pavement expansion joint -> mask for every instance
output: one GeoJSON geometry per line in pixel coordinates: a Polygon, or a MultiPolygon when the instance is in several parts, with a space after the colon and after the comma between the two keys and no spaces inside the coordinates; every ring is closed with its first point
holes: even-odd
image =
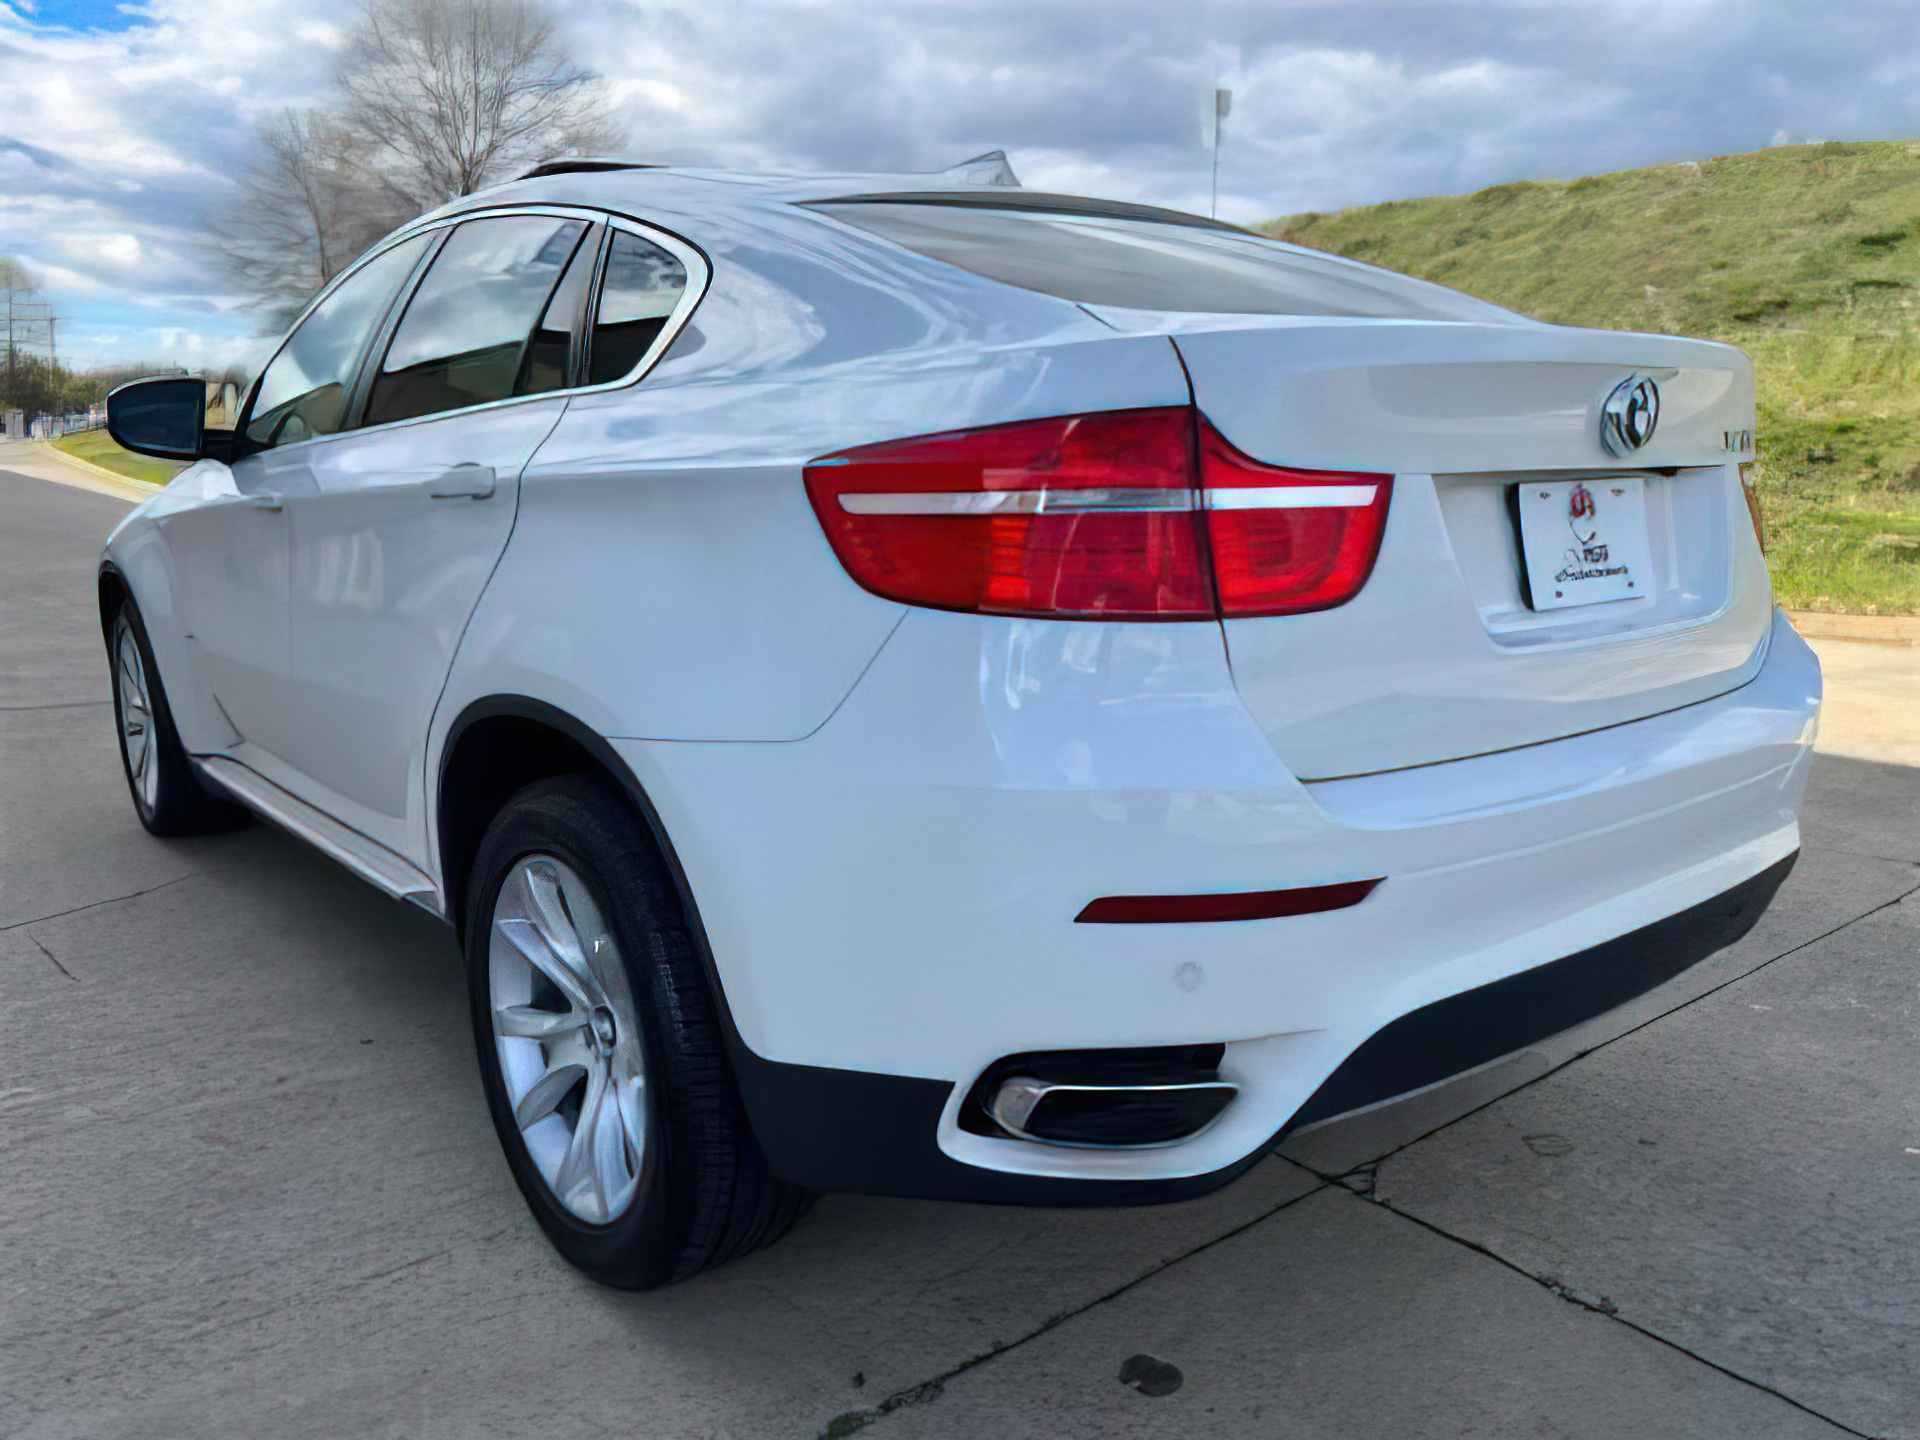
{"type": "Polygon", "coordinates": [[[1272,1206],[1257,1215],[1151,1267],[1140,1274],[1074,1308],[1051,1316],[1027,1333],[971,1357],[925,1381],[897,1390],[874,1406],[848,1411],[834,1417],[820,1432],[820,1440],[843,1440],[899,1410],[937,1401],[950,1381],[1053,1331],[1068,1322],[1114,1300],[1168,1270],[1250,1230],[1329,1187],[1323,1183],[1272,1206]]]}
{"type": "Polygon", "coordinates": [[[48,914],[0,925],[0,933],[44,923],[76,914],[148,895],[193,878],[201,872],[191,871],[186,874],[122,895],[109,897],[75,906],[48,914]]]}
{"type": "Polygon", "coordinates": [[[1449,1230],[1387,1200],[1339,1186],[1353,1194],[1356,1199],[1417,1226],[1435,1236],[1466,1249],[1530,1281],[1569,1304],[1623,1326],[1664,1347],[1745,1386],[1765,1394],[1847,1435],[1863,1440],[1881,1440],[1870,1432],[1862,1431],[1799,1400],[1769,1384],[1746,1375],[1708,1357],[1622,1314],[1618,1305],[1605,1295],[1587,1299],[1558,1277],[1534,1273],[1483,1244],[1449,1230]]]}
{"type": "Polygon", "coordinates": [[[78,977],[63,964],[43,942],[28,929],[25,933],[27,937],[51,964],[68,980],[78,982],[78,977]]]}

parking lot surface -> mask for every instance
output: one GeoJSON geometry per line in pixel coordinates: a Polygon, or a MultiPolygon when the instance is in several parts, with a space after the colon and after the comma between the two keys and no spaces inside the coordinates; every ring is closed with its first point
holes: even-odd
{"type": "MultiPolygon", "coordinates": [[[[150,840],[134,820],[117,759],[93,587],[97,549],[126,503],[44,479],[36,449],[0,447],[0,1436],[1107,1436],[1920,1436],[1920,819],[1920,773],[1859,742],[1816,761],[1801,865],[1748,938],[1623,1011],[1415,1099],[1298,1135],[1227,1191],[1173,1208],[1093,1212],[998,1209],[828,1196],[780,1247],[668,1291],[633,1296],[596,1289],[551,1254],[511,1184],[480,1099],[451,934],[265,825],[188,843],[150,840]]],[[[1920,734],[1920,650],[1848,651],[1838,666],[1883,708],[1849,735],[1920,734]]]]}

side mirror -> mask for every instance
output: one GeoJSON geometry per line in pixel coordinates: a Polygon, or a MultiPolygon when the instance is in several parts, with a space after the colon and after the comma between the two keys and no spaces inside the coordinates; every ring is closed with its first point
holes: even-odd
{"type": "Polygon", "coordinates": [[[107,430],[113,441],[129,451],[164,459],[191,461],[206,455],[206,384],[198,378],[159,378],[132,382],[113,389],[107,397],[107,430]]]}

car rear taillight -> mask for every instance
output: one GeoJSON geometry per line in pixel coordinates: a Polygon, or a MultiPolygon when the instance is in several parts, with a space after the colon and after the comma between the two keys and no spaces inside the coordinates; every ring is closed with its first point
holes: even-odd
{"type": "Polygon", "coordinates": [[[1391,491],[1390,475],[1294,470],[1265,465],[1241,453],[1203,419],[1200,424],[1201,477],[1220,609],[1224,618],[1280,615],[1333,608],[1353,598],[1368,579],[1380,548],[1391,491]]]}
{"type": "Polygon", "coordinates": [[[825,457],[807,466],[806,480],[812,503],[840,560],[858,583],[886,598],[939,608],[1000,614],[1122,619],[1211,618],[1214,605],[1193,516],[1191,412],[1181,406],[1048,419],[877,444],[825,457]]]}
{"type": "Polygon", "coordinates": [[[1339,605],[1360,591],[1376,557],[1390,496],[1390,477],[1286,470],[1261,464],[1238,452],[1190,407],[1165,407],[1049,419],[886,442],[827,455],[805,467],[809,498],[836,554],[855,581],[885,598],[934,608],[1007,615],[1120,620],[1176,620],[1294,613],[1339,605]]]}

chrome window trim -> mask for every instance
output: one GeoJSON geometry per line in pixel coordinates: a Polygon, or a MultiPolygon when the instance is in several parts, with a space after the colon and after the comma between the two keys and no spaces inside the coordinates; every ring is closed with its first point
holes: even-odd
{"type": "MultiPolygon", "coordinates": [[[[368,250],[312,299],[289,329],[260,373],[264,374],[311,312],[362,268],[392,248],[417,237],[474,220],[530,215],[579,220],[632,234],[669,252],[681,263],[688,276],[687,287],[654,341],[631,371],[617,380],[554,389],[314,436],[288,445],[249,450],[244,458],[271,453],[290,453],[298,449],[506,407],[613,391],[634,385],[646,376],[681,332],[711,286],[711,268],[702,252],[678,237],[626,216],[587,207],[546,204],[525,204],[471,209],[414,222],[368,250]]],[[[585,320],[590,330],[598,315],[598,294],[585,320]]],[[[417,287],[411,276],[403,294],[409,303],[417,287]]],[[[251,399],[243,421],[251,419],[251,399]]],[[[395,324],[404,320],[404,307],[395,324]]]]}

